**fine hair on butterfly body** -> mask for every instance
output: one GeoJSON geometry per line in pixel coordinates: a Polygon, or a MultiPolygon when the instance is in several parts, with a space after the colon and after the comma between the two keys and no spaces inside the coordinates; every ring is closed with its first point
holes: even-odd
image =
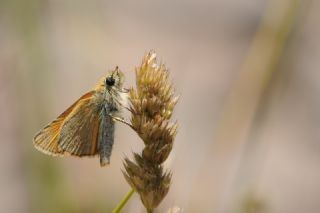
{"type": "Polygon", "coordinates": [[[110,164],[110,158],[114,141],[114,137],[115,123],[114,118],[118,118],[124,105],[126,105],[127,95],[123,88],[124,75],[117,66],[113,71],[109,71],[106,76],[101,79],[92,90],[85,94],[53,121],[45,127],[35,136],[33,141],[35,148],[44,153],[54,156],[64,156],[69,155],[81,157],[100,155],[100,165],[103,166],[110,164]]]}

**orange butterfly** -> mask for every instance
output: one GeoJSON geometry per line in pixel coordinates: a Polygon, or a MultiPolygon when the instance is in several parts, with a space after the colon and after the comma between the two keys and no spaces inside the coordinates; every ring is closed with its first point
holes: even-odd
{"type": "Polygon", "coordinates": [[[100,165],[103,166],[110,164],[110,158],[114,141],[115,120],[124,121],[117,117],[120,113],[123,105],[125,104],[127,95],[123,90],[124,75],[116,66],[115,70],[111,71],[97,83],[97,85],[89,92],[85,94],[57,118],[41,130],[34,138],[34,144],[35,148],[44,153],[54,156],[64,156],[69,155],[82,157],[85,156],[93,156],[100,155],[100,165]]]}

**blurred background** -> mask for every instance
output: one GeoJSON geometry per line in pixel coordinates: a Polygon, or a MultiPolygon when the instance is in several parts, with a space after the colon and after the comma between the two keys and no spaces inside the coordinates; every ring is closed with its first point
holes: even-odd
{"type": "MultiPolygon", "coordinates": [[[[174,172],[170,192],[155,212],[165,212],[173,206],[180,206],[185,212],[224,213],[257,213],[264,212],[281,213],[320,212],[320,71],[320,2],[313,0],[197,0],[156,1],[50,0],[0,0],[0,134],[1,138],[0,159],[0,212],[16,213],[25,212],[39,213],[46,212],[110,212],[130,189],[121,172],[123,157],[142,149],[142,143],[133,131],[120,123],[117,127],[115,143],[110,168],[100,168],[98,159],[53,158],[36,151],[31,143],[34,134],[63,111],[85,92],[89,90],[106,71],[119,65],[126,75],[126,88],[134,85],[134,67],[139,66],[144,55],[152,49],[157,52],[159,60],[165,63],[169,69],[177,92],[181,97],[175,111],[175,118],[179,123],[179,130],[172,153],[164,166],[174,172]]],[[[145,212],[138,196],[134,195],[123,212],[145,212]]]]}

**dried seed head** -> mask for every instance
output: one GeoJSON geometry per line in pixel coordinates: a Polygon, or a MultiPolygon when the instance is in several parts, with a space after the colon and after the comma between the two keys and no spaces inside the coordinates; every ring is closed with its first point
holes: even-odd
{"type": "Polygon", "coordinates": [[[163,172],[163,168],[161,164],[168,158],[173,146],[173,142],[177,132],[177,124],[172,124],[169,120],[171,116],[178,99],[174,94],[173,86],[169,81],[169,72],[163,64],[157,65],[156,54],[151,52],[144,57],[140,67],[136,68],[136,89],[131,89],[129,94],[131,117],[131,123],[137,133],[143,141],[145,146],[141,154],[134,154],[134,162],[126,158],[124,164],[125,170],[124,175],[129,184],[139,193],[142,201],[147,209],[153,209],[158,206],[168,192],[171,178],[171,173],[163,172]]]}
{"type": "Polygon", "coordinates": [[[135,153],[135,163],[125,158],[125,164],[124,162],[125,170],[124,175],[127,181],[136,192],[138,192],[141,198],[142,202],[147,209],[153,209],[158,206],[163,199],[166,195],[169,189],[171,177],[171,173],[164,173],[161,165],[152,165],[148,162],[142,157],[138,154],[135,153]]]}

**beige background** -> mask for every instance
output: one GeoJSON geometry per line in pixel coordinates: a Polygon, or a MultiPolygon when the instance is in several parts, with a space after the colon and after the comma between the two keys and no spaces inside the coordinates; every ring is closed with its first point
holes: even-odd
{"type": "MultiPolygon", "coordinates": [[[[288,38],[283,53],[263,91],[256,100],[257,106],[248,119],[245,113],[248,99],[260,74],[260,68],[245,83],[249,89],[241,93],[233,107],[238,111],[230,116],[232,125],[223,127],[228,136],[236,140],[217,140],[220,129],[229,95],[233,93],[241,76],[240,72],[265,10],[272,11],[270,29],[291,1],[279,0],[268,10],[268,0],[198,0],[157,1],[47,0],[0,0],[0,7],[0,182],[0,212],[109,212],[130,189],[121,172],[123,156],[131,156],[131,152],[141,150],[141,141],[130,129],[120,123],[117,128],[116,139],[110,168],[100,168],[98,159],[51,158],[36,151],[32,145],[32,138],[35,133],[94,85],[99,78],[117,65],[126,73],[126,87],[134,85],[134,67],[139,65],[144,54],[154,48],[160,59],[168,66],[177,92],[181,97],[173,117],[179,121],[179,130],[173,151],[165,166],[174,172],[171,190],[156,212],[164,212],[171,207],[178,206],[189,212],[237,212],[316,213],[320,211],[320,113],[320,33],[320,1],[303,1],[299,8],[291,33],[288,38]],[[242,120],[247,120],[251,124],[242,128],[242,120]]],[[[145,212],[136,194],[123,212],[145,212]]],[[[265,58],[263,50],[257,57],[265,58]]]]}

